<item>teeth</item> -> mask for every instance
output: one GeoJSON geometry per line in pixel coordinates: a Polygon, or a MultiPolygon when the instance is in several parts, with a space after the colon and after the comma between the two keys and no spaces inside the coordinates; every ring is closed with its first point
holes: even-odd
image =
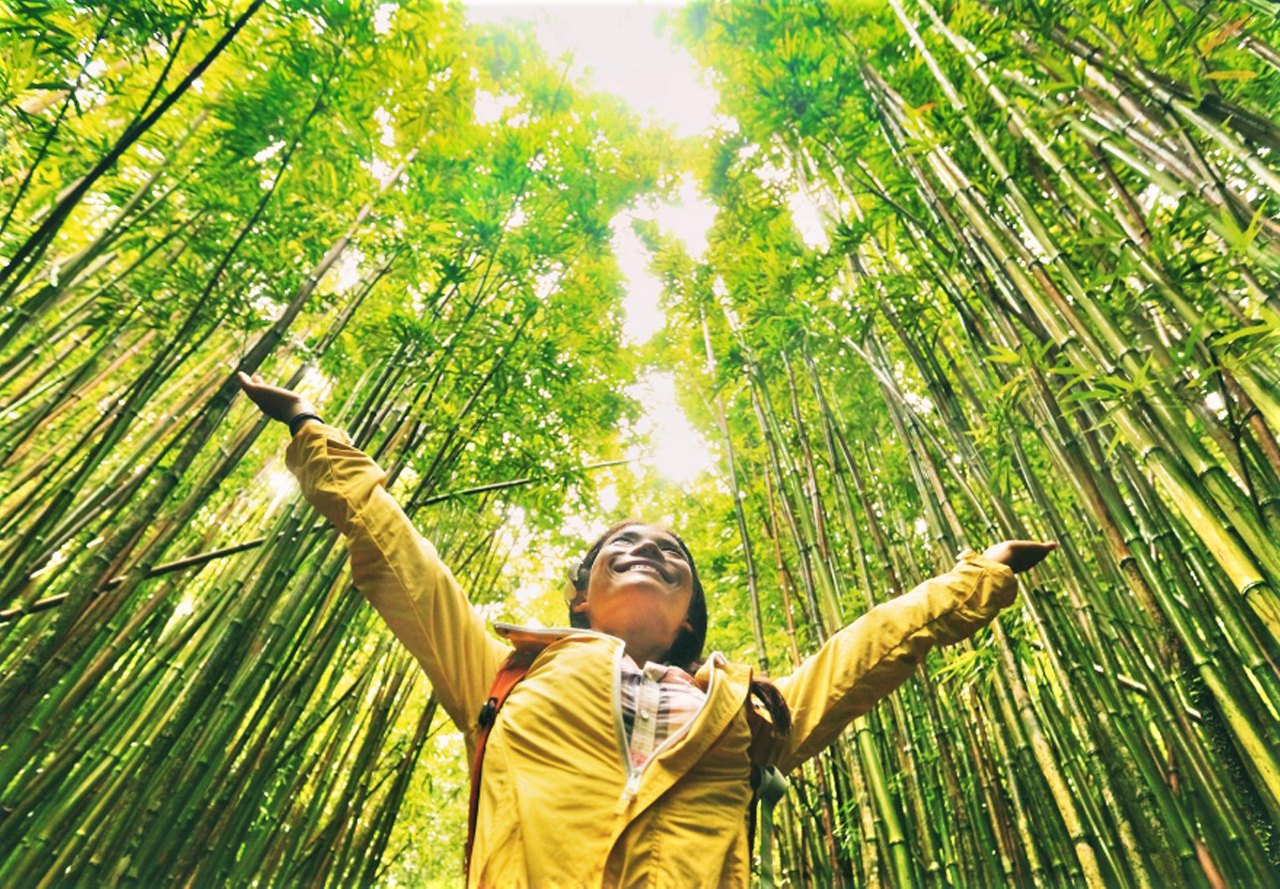
{"type": "Polygon", "coordinates": [[[624,573],[638,571],[653,575],[661,578],[663,575],[656,567],[648,564],[639,563],[628,566],[624,569],[624,573]]]}

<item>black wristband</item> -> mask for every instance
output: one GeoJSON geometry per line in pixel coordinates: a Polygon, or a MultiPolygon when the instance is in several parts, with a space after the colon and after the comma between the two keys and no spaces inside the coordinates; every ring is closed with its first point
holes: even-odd
{"type": "Polygon", "coordinates": [[[308,412],[304,412],[297,415],[288,421],[288,426],[292,437],[296,435],[301,425],[301,421],[308,419],[313,419],[319,422],[323,423],[322,418],[317,414],[308,412]]]}

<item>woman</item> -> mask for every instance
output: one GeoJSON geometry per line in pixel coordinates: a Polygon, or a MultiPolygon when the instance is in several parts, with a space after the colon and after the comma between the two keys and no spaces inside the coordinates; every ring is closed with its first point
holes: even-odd
{"type": "Polygon", "coordinates": [[[1041,561],[1057,544],[1007,540],[980,555],[967,549],[953,570],[869,611],[833,637],[791,674],[768,684],[717,652],[701,661],[707,607],[692,556],[680,538],[667,529],[633,521],[614,526],[591,549],[574,575],[570,629],[531,629],[497,625],[504,642],[490,636],[451,574],[382,486],[386,474],[341,431],[325,425],[299,395],[240,374],[241,386],[267,415],[290,424],[293,436],[285,457],[308,500],[348,538],[353,581],[422,665],[440,702],[474,750],[478,714],[512,648],[533,659],[527,674],[506,699],[488,736],[468,883],[473,886],[748,886],[751,878],[747,822],[752,765],[774,765],[788,771],[830,744],[849,723],[900,684],[933,647],[966,639],[1014,600],[1017,573],[1041,561]]]}

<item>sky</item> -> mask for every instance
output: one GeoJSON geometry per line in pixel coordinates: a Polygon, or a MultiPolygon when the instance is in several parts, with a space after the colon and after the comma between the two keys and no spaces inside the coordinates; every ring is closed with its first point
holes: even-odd
{"type": "MultiPolygon", "coordinates": [[[[512,3],[514,2],[464,2],[467,18],[474,23],[529,23],[537,40],[551,58],[570,58],[569,77],[596,90],[618,94],[642,117],[672,127],[679,137],[706,133],[716,123],[716,93],[688,53],[660,34],[661,18],[679,8],[679,3],[609,2],[512,3]]],[[[714,220],[715,210],[692,179],[687,179],[672,203],[650,203],[613,219],[613,247],[626,281],[624,337],[632,344],[644,344],[662,328],[664,320],[659,303],[661,284],[647,271],[648,255],[631,229],[632,218],[653,219],[665,231],[681,238],[695,258],[705,252],[707,231],[714,220]]],[[[686,483],[714,467],[713,457],[676,402],[674,378],[668,373],[648,373],[629,392],[646,406],[646,418],[639,426],[656,444],[646,460],[671,482],[686,483]]]]}
{"type": "Polygon", "coordinates": [[[463,4],[471,22],[529,22],[537,39],[552,59],[569,53],[572,57],[571,76],[601,91],[618,94],[639,114],[673,126],[681,137],[705,132],[714,123],[716,95],[689,54],[658,33],[661,18],[679,9],[682,3],[610,2],[490,2],[486,0],[472,0],[463,4]]]}

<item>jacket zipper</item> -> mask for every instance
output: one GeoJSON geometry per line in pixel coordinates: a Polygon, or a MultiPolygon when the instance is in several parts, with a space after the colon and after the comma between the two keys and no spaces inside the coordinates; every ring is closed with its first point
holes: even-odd
{"type": "Polygon", "coordinates": [[[713,653],[708,661],[712,666],[711,675],[705,698],[693,716],[675,733],[669,736],[657,746],[641,768],[635,768],[632,764],[626,736],[621,704],[621,661],[625,651],[624,647],[620,647],[615,658],[614,695],[615,720],[617,728],[619,746],[624,766],[628,776],[620,802],[624,807],[630,804],[638,793],[640,782],[644,771],[667,748],[685,735],[709,703],[716,683],[716,667],[720,656],[718,652],[713,653]]]}
{"type": "MultiPolygon", "coordinates": [[[[706,697],[698,709],[685,725],[655,748],[643,767],[637,769],[632,765],[621,705],[621,685],[622,659],[625,655],[625,644],[616,636],[588,629],[574,629],[555,636],[580,634],[608,639],[616,644],[614,660],[613,693],[613,707],[615,719],[615,735],[622,765],[627,776],[620,802],[622,807],[628,806],[638,793],[640,782],[644,771],[657,757],[664,750],[685,735],[708,704],[716,684],[716,667],[722,659],[720,652],[713,652],[707,662],[712,666],[706,697]]],[[[513,626],[505,624],[495,624],[495,628],[513,626]]],[[[512,628],[528,631],[527,628],[512,628]]],[[[552,635],[546,632],[538,635],[552,635]]]]}

